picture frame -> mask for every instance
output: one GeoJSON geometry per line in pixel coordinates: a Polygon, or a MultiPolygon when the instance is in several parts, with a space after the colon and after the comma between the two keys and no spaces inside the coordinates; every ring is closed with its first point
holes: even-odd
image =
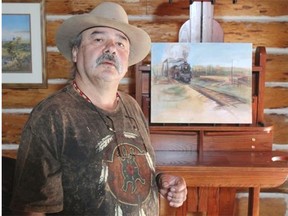
{"type": "Polygon", "coordinates": [[[10,2],[4,1],[2,4],[2,88],[47,88],[47,80],[45,63],[46,59],[45,32],[45,19],[44,0],[31,0],[23,2],[18,2],[14,1],[10,2]]]}
{"type": "Polygon", "coordinates": [[[150,86],[151,90],[150,113],[150,124],[165,124],[252,124],[252,43],[158,43],[152,43],[151,54],[151,73],[150,86]]]}

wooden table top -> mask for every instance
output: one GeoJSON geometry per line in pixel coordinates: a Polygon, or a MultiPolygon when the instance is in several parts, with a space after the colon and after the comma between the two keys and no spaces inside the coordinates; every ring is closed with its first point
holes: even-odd
{"type": "Polygon", "coordinates": [[[263,188],[272,187],[276,187],[284,183],[288,176],[288,152],[273,151],[261,152],[205,152],[200,155],[196,152],[192,151],[156,151],[156,159],[157,171],[180,175],[184,177],[188,186],[199,187],[259,187],[263,188]]]}

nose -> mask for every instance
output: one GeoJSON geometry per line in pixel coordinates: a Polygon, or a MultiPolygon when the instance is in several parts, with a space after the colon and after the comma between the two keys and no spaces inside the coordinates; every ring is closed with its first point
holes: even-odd
{"type": "Polygon", "coordinates": [[[104,53],[108,53],[115,54],[116,52],[116,47],[114,42],[112,41],[108,41],[104,49],[104,53]]]}

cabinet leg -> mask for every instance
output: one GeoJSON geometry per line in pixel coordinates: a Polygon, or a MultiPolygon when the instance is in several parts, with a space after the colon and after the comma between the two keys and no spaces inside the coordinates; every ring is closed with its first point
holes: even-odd
{"type": "Polygon", "coordinates": [[[255,187],[253,188],[249,188],[249,192],[248,205],[248,216],[259,216],[259,205],[260,191],[260,187],[255,187]]]}

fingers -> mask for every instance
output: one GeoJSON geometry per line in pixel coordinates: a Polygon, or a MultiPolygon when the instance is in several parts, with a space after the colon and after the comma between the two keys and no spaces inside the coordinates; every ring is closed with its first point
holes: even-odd
{"type": "Polygon", "coordinates": [[[169,205],[173,207],[180,207],[186,199],[187,195],[187,189],[185,180],[182,177],[164,174],[161,174],[159,181],[160,193],[165,197],[166,197],[169,202],[169,205]]]}
{"type": "Polygon", "coordinates": [[[182,206],[182,205],[186,199],[187,195],[187,190],[182,190],[184,191],[174,192],[168,192],[167,197],[168,202],[169,200],[169,205],[172,207],[178,207],[182,206]]]}
{"type": "Polygon", "coordinates": [[[172,185],[171,191],[179,192],[180,191],[186,190],[187,187],[186,184],[185,180],[181,177],[178,177],[177,180],[173,186],[172,185]]]}
{"type": "Polygon", "coordinates": [[[163,188],[170,188],[174,190],[180,190],[186,187],[186,185],[185,181],[182,177],[176,176],[165,174],[161,174],[159,179],[160,183],[160,187],[163,188]]]}
{"type": "Polygon", "coordinates": [[[185,190],[187,188],[185,180],[182,177],[178,176],[167,175],[163,175],[162,179],[161,177],[163,188],[167,188],[168,189],[172,192],[177,192],[185,190]]]}

